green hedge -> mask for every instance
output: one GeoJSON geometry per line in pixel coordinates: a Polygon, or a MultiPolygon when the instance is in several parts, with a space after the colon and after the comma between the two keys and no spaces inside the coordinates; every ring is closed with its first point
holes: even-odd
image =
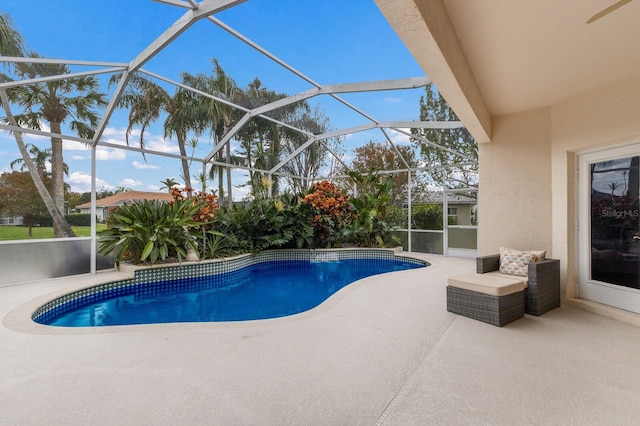
{"type": "MultiPolygon", "coordinates": [[[[71,226],[91,226],[91,214],[71,214],[65,216],[67,223],[71,226]]],[[[37,225],[43,227],[53,227],[53,221],[51,216],[47,215],[41,215],[33,217],[33,226],[37,225]]]]}
{"type": "Polygon", "coordinates": [[[91,226],[91,214],[87,213],[84,214],[78,213],[74,214],[70,214],[65,216],[67,223],[71,226],[91,226]]]}

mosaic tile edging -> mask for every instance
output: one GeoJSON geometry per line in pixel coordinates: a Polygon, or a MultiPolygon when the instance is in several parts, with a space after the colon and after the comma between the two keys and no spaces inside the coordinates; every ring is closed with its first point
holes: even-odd
{"type": "MultiPolygon", "coordinates": [[[[319,250],[297,249],[287,249],[285,250],[271,250],[252,255],[248,254],[234,258],[218,259],[196,263],[186,263],[181,265],[159,266],[135,270],[133,278],[90,287],[67,294],[43,305],[33,312],[32,320],[40,323],[45,322],[58,315],[59,310],[67,311],[76,307],[85,305],[94,301],[131,294],[134,289],[140,294],[146,294],[145,287],[149,287],[155,293],[187,286],[191,288],[199,288],[198,281],[188,283],[183,280],[208,277],[235,271],[256,264],[266,262],[304,260],[323,262],[351,259],[393,259],[423,266],[429,266],[429,262],[411,257],[396,255],[393,249],[329,249],[319,250]],[[172,282],[164,287],[160,284],[164,282],[172,282]]],[[[207,282],[207,287],[212,284],[207,282]]]]}

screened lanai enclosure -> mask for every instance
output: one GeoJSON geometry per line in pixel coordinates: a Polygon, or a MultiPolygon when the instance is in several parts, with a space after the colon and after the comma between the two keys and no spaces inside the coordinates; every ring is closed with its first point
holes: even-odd
{"type": "MultiPolygon", "coordinates": [[[[327,180],[359,192],[350,172],[371,173],[394,179],[388,219],[405,250],[457,256],[475,256],[478,220],[477,201],[477,146],[383,18],[372,1],[297,2],[209,0],[164,0],[132,2],[122,1],[101,2],[101,14],[91,13],[81,4],[72,12],[46,4],[2,5],[28,44],[23,56],[1,56],[4,72],[0,88],[4,113],[0,129],[2,173],[30,172],[27,162],[52,180],[65,169],[65,193],[90,193],[92,236],[0,242],[0,256],[7,272],[0,284],[90,272],[113,267],[113,260],[97,255],[96,206],[101,193],[125,191],[167,192],[172,186],[216,193],[222,207],[289,192],[301,194],[315,182],[327,180]],[[40,5],[39,13],[49,13],[48,25],[35,31],[29,18],[40,5]],[[57,41],[48,49],[40,44],[46,39],[57,41]],[[63,113],[51,113],[54,103],[63,113]],[[50,167],[56,161],[65,167],[50,167]]],[[[23,218],[0,200],[0,226],[11,226],[23,218]]],[[[62,215],[75,207],[68,198],[58,208],[62,215]]]]}

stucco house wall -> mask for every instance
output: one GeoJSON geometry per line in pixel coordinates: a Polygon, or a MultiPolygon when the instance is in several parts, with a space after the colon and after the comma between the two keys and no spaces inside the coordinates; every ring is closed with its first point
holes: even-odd
{"type": "Polygon", "coordinates": [[[593,90],[563,101],[553,106],[493,118],[492,125],[493,132],[492,143],[480,144],[480,180],[479,207],[480,221],[478,250],[480,254],[495,253],[499,245],[522,249],[547,250],[551,256],[561,260],[563,278],[563,294],[570,298],[576,297],[577,243],[577,160],[580,153],[633,143],[640,142],[640,78],[639,71],[593,90]]]}
{"type": "Polygon", "coordinates": [[[549,108],[543,108],[510,115],[494,117],[492,124],[493,132],[492,143],[479,144],[479,171],[480,175],[479,208],[479,243],[478,252],[482,255],[497,253],[500,246],[526,250],[534,249],[551,251],[553,247],[551,225],[551,176],[549,172],[551,160],[551,130],[549,108]]]}
{"type": "Polygon", "coordinates": [[[553,137],[551,174],[553,189],[553,252],[567,267],[566,291],[567,297],[576,297],[577,221],[577,158],[580,153],[638,142],[640,142],[640,100],[640,71],[619,78],[612,82],[555,105],[551,108],[552,116],[552,133],[553,137]]]}

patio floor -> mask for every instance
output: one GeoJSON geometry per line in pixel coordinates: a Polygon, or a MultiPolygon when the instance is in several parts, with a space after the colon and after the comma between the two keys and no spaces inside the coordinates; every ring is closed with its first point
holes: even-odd
{"type": "MultiPolygon", "coordinates": [[[[446,312],[446,276],[474,271],[474,260],[424,255],[432,267],[373,277],[351,285],[314,310],[288,318],[242,323],[157,325],[87,329],[52,328],[29,323],[28,314],[36,297],[80,286],[88,277],[76,277],[0,288],[0,408],[2,424],[127,425],[195,424],[238,425],[388,425],[637,424],[640,414],[640,367],[640,328],[565,305],[540,317],[529,316],[500,328],[446,312]]],[[[97,279],[117,279],[117,273],[99,274],[97,279]]]]}

